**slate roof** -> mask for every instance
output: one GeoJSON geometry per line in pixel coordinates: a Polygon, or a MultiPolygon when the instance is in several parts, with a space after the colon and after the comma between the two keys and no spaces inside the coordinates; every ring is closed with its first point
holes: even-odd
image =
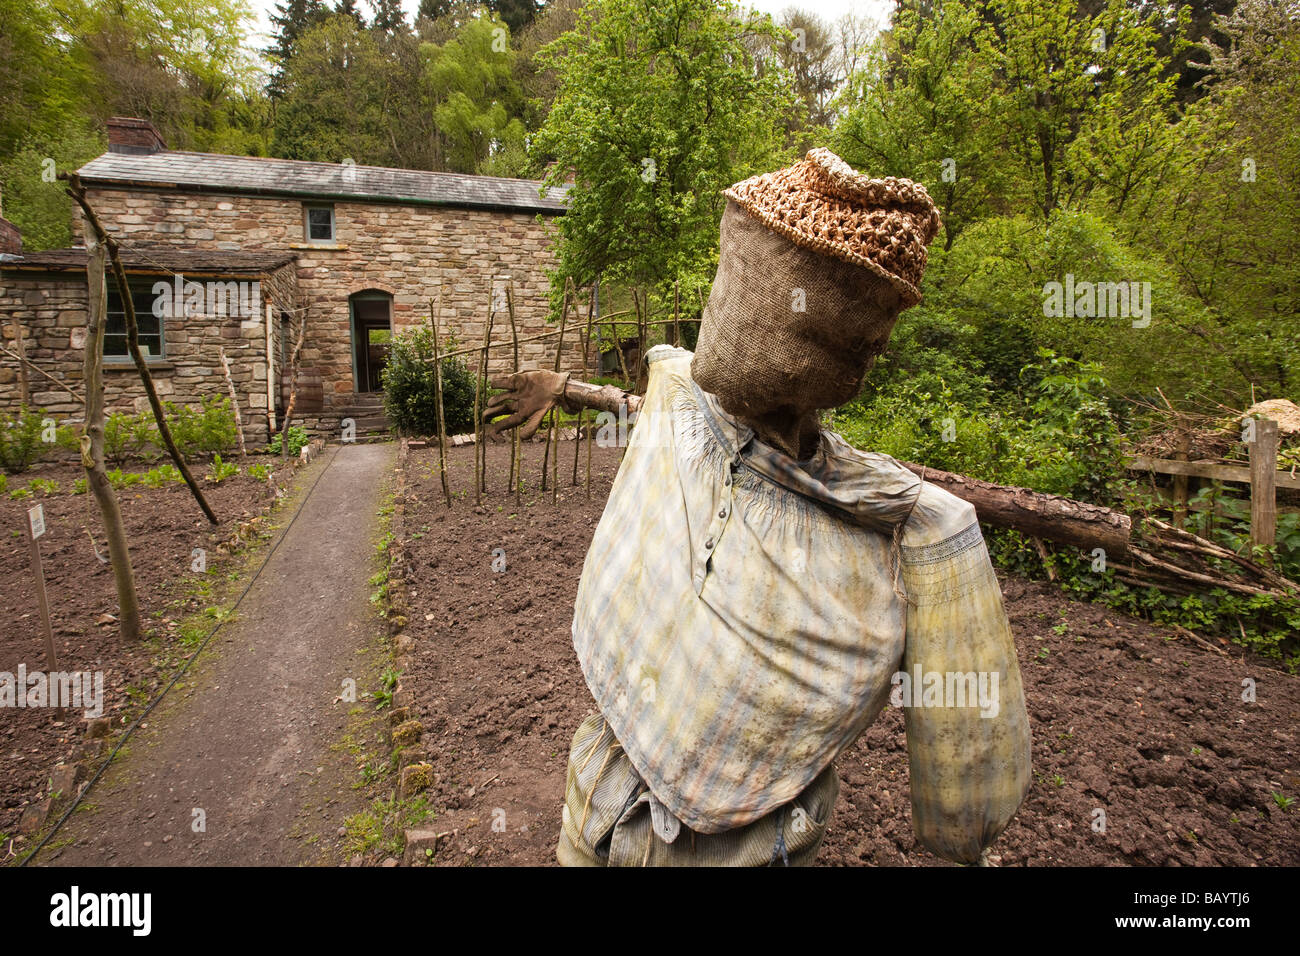
{"type": "Polygon", "coordinates": [[[163,151],[143,155],[108,152],[84,165],[78,172],[85,183],[99,185],[167,186],[191,190],[446,206],[563,214],[568,187],[549,188],[545,199],[540,194],[541,183],[535,181],[448,173],[255,157],[175,151],[163,151]]]}
{"type": "MultiPolygon", "coordinates": [[[[238,275],[259,276],[296,260],[292,253],[218,251],[179,249],[175,246],[135,244],[121,246],[119,254],[126,271],[140,273],[182,273],[188,275],[238,275]]],[[[84,274],[87,262],[87,253],[84,246],[14,255],[0,256],[0,270],[18,269],[48,272],[75,271],[84,274]]]]}

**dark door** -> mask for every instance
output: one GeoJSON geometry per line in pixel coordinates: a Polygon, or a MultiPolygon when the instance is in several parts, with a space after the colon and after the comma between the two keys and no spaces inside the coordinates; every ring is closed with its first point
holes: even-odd
{"type": "Polygon", "coordinates": [[[363,294],[354,295],[351,300],[355,385],[357,392],[379,392],[382,388],[381,373],[387,361],[388,347],[391,336],[391,297],[385,294],[363,294]]]}

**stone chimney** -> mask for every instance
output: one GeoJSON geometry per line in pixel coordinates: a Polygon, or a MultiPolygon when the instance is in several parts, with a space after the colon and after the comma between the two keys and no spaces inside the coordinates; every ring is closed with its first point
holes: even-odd
{"type": "Polygon", "coordinates": [[[16,255],[21,254],[22,248],[21,234],[17,226],[5,218],[0,217],[0,254],[11,254],[16,255]]]}
{"type": "Polygon", "coordinates": [[[147,120],[129,117],[113,117],[107,120],[107,129],[110,152],[126,154],[146,155],[166,150],[166,145],[156,128],[147,120]]]}

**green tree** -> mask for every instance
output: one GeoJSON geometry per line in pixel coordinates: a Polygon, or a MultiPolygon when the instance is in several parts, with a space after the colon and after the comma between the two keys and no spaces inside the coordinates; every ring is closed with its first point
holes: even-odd
{"type": "Polygon", "coordinates": [[[724,188],[781,160],[782,130],[794,103],[788,76],[781,70],[758,70],[750,41],[774,42],[789,39],[766,17],[758,19],[711,0],[612,0],[580,12],[576,28],[552,43],[540,54],[543,66],[556,69],[560,85],[548,118],[531,143],[535,160],[554,162],[547,183],[561,183],[570,169],[577,175],[568,213],[560,219],[559,267],[551,285],[556,302],[565,277],[572,277],[581,288],[596,278],[664,287],[680,276],[689,300],[712,280],[724,188]]]}
{"type": "Polygon", "coordinates": [[[425,65],[424,77],[433,106],[433,115],[439,139],[439,168],[461,172],[519,176],[527,162],[524,146],[523,99],[513,71],[514,57],[507,26],[499,20],[479,16],[466,22],[452,38],[441,44],[427,43],[420,48],[425,65]]]}

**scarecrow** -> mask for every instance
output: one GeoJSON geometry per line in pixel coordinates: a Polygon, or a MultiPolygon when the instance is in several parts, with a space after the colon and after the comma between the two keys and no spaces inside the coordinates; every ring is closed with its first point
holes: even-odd
{"type": "Polygon", "coordinates": [[[1010,821],[1030,786],[1030,738],[1017,660],[999,589],[973,507],[881,454],[859,451],[820,424],[818,413],[855,398],[902,310],[914,305],[939,216],[925,188],[906,179],[867,179],[827,149],[813,149],[802,162],[731,186],[721,224],[720,259],[694,353],[663,345],[647,351],[648,387],[642,397],[570,380],[564,372],[532,371],[502,377],[485,413],[495,434],[520,425],[528,438],[551,407],[616,409],[625,403],[637,423],[584,563],[572,627],[574,645],[597,710],[578,727],[571,746],[557,857],[565,865],[799,865],[813,862],[839,792],[834,762],[889,703],[904,706],[914,830],[921,844],[951,861],[976,864],[1010,821]]]}

